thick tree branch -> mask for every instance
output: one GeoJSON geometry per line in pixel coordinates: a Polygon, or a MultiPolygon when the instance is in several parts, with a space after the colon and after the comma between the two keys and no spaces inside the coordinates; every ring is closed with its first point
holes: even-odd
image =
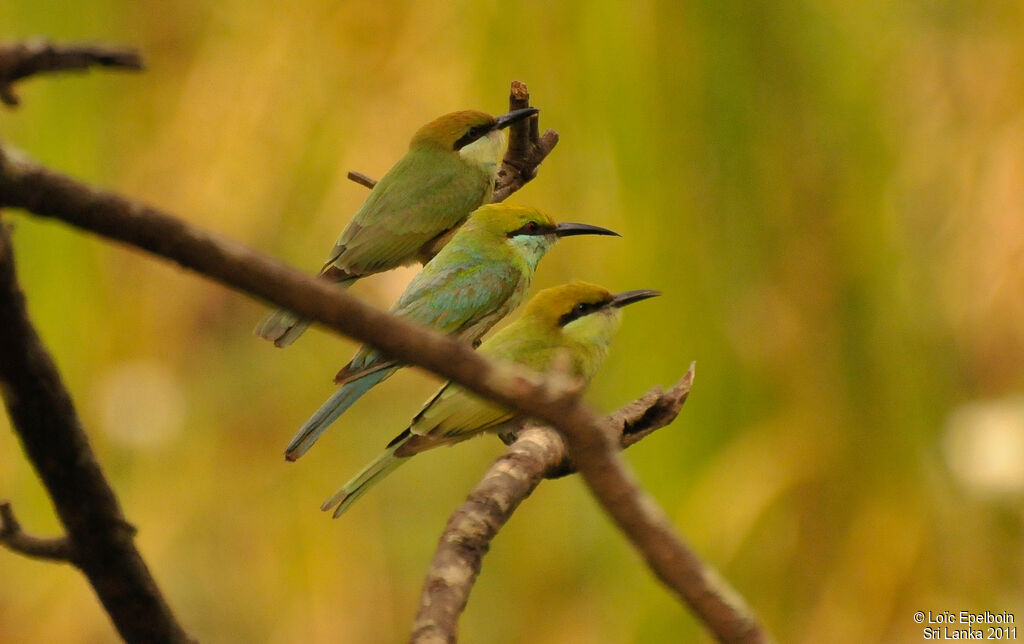
{"type": "MultiPolygon", "coordinates": [[[[36,165],[0,146],[0,206],[16,206],[145,249],[228,285],[318,321],[357,340],[377,346],[381,351],[450,379],[483,396],[553,425],[566,439],[569,454],[599,501],[641,552],[656,575],[689,602],[715,635],[724,641],[763,641],[765,637],[747,608],[710,574],[675,534],[665,514],[636,485],[617,452],[610,427],[580,403],[575,392],[553,388],[549,382],[516,366],[492,363],[457,342],[372,309],[352,297],[243,246],[219,238],[154,209],[90,187],[36,165]]],[[[94,553],[110,554],[115,565],[132,564],[115,572],[119,578],[142,582],[144,589],[143,606],[162,613],[161,632],[184,638],[158,593],[134,547],[116,501],[93,457],[55,368],[25,317],[23,300],[14,280],[13,264],[8,259],[4,275],[9,283],[10,307],[0,307],[1,316],[22,327],[0,338],[0,357],[15,359],[1,361],[5,400],[28,453],[49,488],[80,561],[112,616],[141,598],[129,597],[109,603],[104,577],[90,564],[94,553]],[[100,505],[92,512],[76,511],[66,503],[81,493],[65,485],[77,476],[91,493],[80,499],[100,505]],[[80,457],[69,473],[62,473],[49,449],[62,457],[80,457]],[[34,424],[43,418],[62,430],[42,433],[34,424]],[[23,406],[36,406],[44,399],[51,403],[26,415],[23,406]],[[16,390],[26,386],[27,398],[16,390]]],[[[495,197],[499,201],[535,176],[536,167],[558,140],[554,131],[539,137],[535,117],[524,135],[522,129],[511,132],[509,150],[498,179],[495,197]],[[519,166],[513,162],[521,157],[536,161],[519,166]]],[[[8,63],[0,72],[0,93],[5,101],[15,102],[9,83],[37,71],[82,67],[92,64],[133,65],[123,59],[99,56],[75,65],[58,50],[44,48],[23,58],[34,63],[8,63]]],[[[525,86],[513,84],[512,105],[529,104],[525,86]]],[[[8,60],[18,60],[20,51],[6,51],[8,60]]],[[[11,256],[5,236],[3,256],[11,256]]]]}
{"type": "Polygon", "coordinates": [[[47,560],[70,562],[73,558],[71,545],[66,537],[46,538],[36,537],[25,533],[16,518],[9,502],[0,502],[0,543],[12,551],[22,554],[29,557],[47,560]]]}
{"type": "MultiPolygon", "coordinates": [[[[31,324],[16,277],[13,254],[7,227],[0,222],[0,330],[0,388],[13,426],[28,457],[48,491],[65,530],[75,565],[86,575],[122,637],[131,642],[183,642],[189,639],[171,612],[134,543],[134,528],[126,521],[114,493],[101,470],[54,363],[31,324]]],[[[9,507],[4,517],[5,532],[19,533],[9,507]]]]}
{"type": "Polygon", "coordinates": [[[291,268],[263,254],[200,229],[163,212],[67,178],[13,154],[8,147],[0,146],[0,205],[20,207],[42,216],[54,218],[159,255],[233,288],[322,323],[340,333],[373,346],[407,364],[416,365],[455,382],[480,395],[553,426],[566,437],[571,456],[596,497],[645,558],[657,576],[692,606],[716,636],[725,641],[765,641],[756,621],[741,600],[710,574],[674,531],[664,513],[637,485],[629,474],[605,423],[573,395],[554,389],[548,381],[516,365],[494,363],[457,341],[374,309],[349,294],[291,268]]]}
{"type": "MultiPolygon", "coordinates": [[[[544,478],[560,477],[573,471],[564,443],[559,434],[546,427],[529,427],[519,433],[517,439],[490,468],[462,505],[452,514],[440,539],[424,585],[411,639],[416,644],[456,642],[458,619],[465,607],[491,542],[518,506],[544,478]]],[[[605,420],[615,430],[621,447],[625,448],[672,422],[687,398],[693,381],[694,369],[692,364],[685,376],[667,393],[656,386],[639,399],[617,411],[605,420]]]]}
{"type": "Polygon", "coordinates": [[[92,45],[57,45],[41,39],[9,44],[0,44],[0,99],[9,106],[17,106],[19,101],[12,88],[15,82],[34,74],[58,71],[83,71],[95,66],[115,68],[126,70],[141,70],[143,67],[141,58],[135,50],[131,49],[92,45]]]}
{"type": "MultiPolygon", "coordinates": [[[[496,203],[501,202],[536,176],[538,167],[559,141],[559,136],[556,131],[549,129],[541,136],[539,132],[539,115],[535,115],[525,120],[516,122],[510,126],[507,150],[496,179],[492,202],[496,203]]],[[[530,107],[528,90],[526,84],[519,81],[513,81],[511,85],[509,111],[530,107]]],[[[372,189],[377,182],[365,174],[355,171],[348,171],[347,178],[356,183],[372,189]]]]}

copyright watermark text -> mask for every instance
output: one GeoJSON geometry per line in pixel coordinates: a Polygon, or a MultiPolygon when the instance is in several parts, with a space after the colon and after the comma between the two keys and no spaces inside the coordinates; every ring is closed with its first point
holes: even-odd
{"type": "Polygon", "coordinates": [[[1018,635],[1014,614],[1006,611],[997,612],[987,611],[929,611],[916,611],[913,615],[914,622],[923,625],[922,636],[924,640],[952,640],[975,639],[1002,640],[1016,640],[1018,635]]]}

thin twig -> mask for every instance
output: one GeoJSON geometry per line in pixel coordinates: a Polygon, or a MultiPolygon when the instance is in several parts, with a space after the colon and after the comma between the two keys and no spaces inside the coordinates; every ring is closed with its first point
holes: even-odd
{"type": "Polygon", "coordinates": [[[18,106],[19,100],[12,87],[15,82],[35,74],[59,71],[83,71],[96,66],[127,70],[143,70],[143,64],[138,52],[133,49],[95,45],[57,45],[42,39],[37,39],[10,44],[0,44],[0,100],[8,106],[18,106]]]}
{"type": "MultiPolygon", "coordinates": [[[[500,202],[519,189],[537,175],[537,168],[558,143],[560,137],[556,131],[549,129],[543,135],[539,135],[539,115],[534,115],[528,119],[516,123],[510,126],[508,147],[496,180],[492,202],[500,202]]],[[[509,102],[510,111],[529,107],[530,96],[526,84],[519,81],[512,81],[509,102]]]]}
{"type": "MultiPolygon", "coordinates": [[[[425,581],[411,639],[414,644],[433,642],[456,642],[459,617],[464,610],[473,585],[481,569],[483,557],[494,538],[518,506],[544,478],[560,477],[573,471],[563,440],[557,432],[545,427],[530,427],[520,432],[516,440],[490,468],[462,505],[452,514],[440,539],[425,581]]],[[[692,385],[694,371],[692,365],[684,377],[667,393],[656,387],[637,400],[612,414],[605,421],[618,432],[620,445],[625,448],[672,422],[685,402],[692,385]]]]}
{"type": "MultiPolygon", "coordinates": [[[[86,575],[122,637],[129,642],[185,642],[190,640],[175,619],[134,543],[134,529],[124,518],[118,501],[93,453],[69,395],[62,382],[56,366],[29,320],[23,295],[18,285],[8,228],[0,222],[0,330],[0,388],[8,413],[25,452],[51,497],[75,556],[72,561],[86,575]]],[[[13,514],[4,517],[7,528],[13,529],[9,522],[13,514]]]]}
{"type": "Polygon", "coordinates": [[[71,544],[66,537],[45,538],[32,536],[24,532],[15,516],[10,502],[0,502],[0,542],[10,550],[29,557],[46,560],[71,562],[73,557],[71,544]]]}
{"type": "MultiPolygon", "coordinates": [[[[676,534],[666,516],[637,485],[618,454],[611,427],[578,401],[577,396],[512,366],[492,363],[452,340],[397,320],[245,247],[220,239],[163,213],[81,184],[28,162],[0,147],[0,204],[21,207],[148,250],[240,290],[281,305],[412,364],[418,364],[489,399],[551,424],[565,437],[569,454],[598,500],[643,555],[656,575],[688,602],[717,638],[724,641],[767,641],[766,636],[740,598],[699,561],[676,534]]],[[[168,641],[185,639],[132,543],[133,529],[124,521],[116,500],[96,462],[57,371],[25,316],[24,301],[16,282],[7,231],[0,228],[0,279],[3,283],[0,319],[9,330],[0,336],[0,374],[5,402],[27,452],[55,501],[58,512],[78,555],[78,564],[89,577],[119,629],[140,629],[121,633],[128,640],[168,641]],[[78,509],[68,503],[82,497],[99,508],[78,509]],[[140,627],[137,622],[155,615],[161,621],[140,627]]],[[[102,65],[137,66],[116,57],[91,55],[76,63],[67,51],[44,46],[0,70],[0,98],[10,104],[17,103],[9,84],[34,72],[102,65]]],[[[535,118],[526,134],[511,133],[510,154],[537,153],[542,159],[558,139],[552,131],[539,138],[535,118]]],[[[535,176],[536,165],[499,175],[496,201],[535,176]]],[[[512,100],[529,104],[525,88],[513,86],[512,100]]],[[[7,61],[16,61],[22,50],[6,50],[7,61]]]]}
{"type": "Polygon", "coordinates": [[[90,187],[12,154],[9,148],[0,145],[0,204],[23,208],[41,216],[54,218],[159,255],[233,288],[319,322],[351,338],[371,345],[407,364],[419,366],[459,384],[477,394],[553,426],[565,436],[574,462],[595,496],[641,553],[656,576],[688,602],[715,635],[724,641],[767,641],[749,608],[723,582],[710,573],[675,532],[664,513],[634,482],[611,439],[610,428],[575,396],[553,389],[546,380],[517,365],[493,362],[455,340],[370,307],[353,296],[241,244],[221,238],[177,218],[115,194],[90,187]]]}
{"type": "Polygon", "coordinates": [[[377,181],[359,171],[350,171],[346,174],[348,179],[356,183],[371,189],[376,185],[377,181]]]}
{"type": "MultiPolygon", "coordinates": [[[[538,167],[558,143],[559,136],[556,131],[549,129],[541,136],[539,132],[539,115],[534,115],[527,119],[510,125],[507,151],[497,175],[492,199],[493,203],[501,202],[536,176],[538,167]]],[[[528,90],[526,84],[519,81],[512,81],[509,102],[509,111],[530,107],[528,90]]],[[[375,186],[376,181],[363,173],[355,171],[348,171],[347,179],[371,189],[375,186]]]]}

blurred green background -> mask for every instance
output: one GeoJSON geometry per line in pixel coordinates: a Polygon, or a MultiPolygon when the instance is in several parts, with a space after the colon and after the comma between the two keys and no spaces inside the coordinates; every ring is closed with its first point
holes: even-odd
{"type": "MultiPolygon", "coordinates": [[[[694,392],[676,423],[628,451],[628,461],[695,548],[742,592],[782,642],[920,642],[914,610],[1006,610],[1024,618],[1024,3],[976,1],[588,2],[290,2],[10,2],[0,4],[4,40],[31,36],[135,44],[148,60],[146,73],[36,78],[19,85],[22,108],[0,112],[0,136],[51,167],[154,204],[313,272],[367,192],[344,177],[351,168],[379,178],[401,154],[415,128],[442,113],[465,107],[504,112],[510,80],[527,81],[544,128],[558,129],[562,142],[514,202],[542,207],[557,218],[611,226],[624,239],[568,239],[543,261],[533,290],[579,277],[615,289],[660,288],[666,296],[629,310],[612,355],[588,395],[594,405],[609,411],[698,364],[694,392]]],[[[265,306],[145,256],[23,214],[10,214],[22,281],[35,322],[54,354],[154,573],[189,632],[208,642],[400,642],[407,637],[430,556],[447,517],[503,447],[491,438],[415,458],[335,522],[317,510],[318,504],[401,430],[437,382],[410,369],[368,395],[300,463],[285,464],[281,450],[293,431],[332,390],[331,377],[355,345],[318,330],[283,352],[251,335],[265,306]]],[[[653,578],[575,478],[543,484],[496,539],[461,624],[465,642],[703,642],[702,629],[653,578]]],[[[116,635],[83,578],[71,569],[0,552],[0,641],[106,642],[116,635]]],[[[2,416],[0,424],[0,496],[11,500],[27,530],[54,534],[55,514],[2,416]]],[[[409,269],[365,280],[354,292],[386,308],[413,274],[409,269]]]]}

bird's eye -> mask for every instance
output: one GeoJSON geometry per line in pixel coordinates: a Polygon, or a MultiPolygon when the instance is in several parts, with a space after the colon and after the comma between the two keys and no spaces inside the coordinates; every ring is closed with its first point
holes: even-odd
{"type": "Polygon", "coordinates": [[[455,142],[454,147],[455,150],[459,150],[463,147],[479,139],[488,133],[493,128],[489,125],[478,125],[470,127],[462,137],[455,142]]]}
{"type": "Polygon", "coordinates": [[[530,221],[519,228],[506,234],[510,238],[520,236],[534,236],[543,233],[544,231],[538,223],[534,221],[530,221]]]}
{"type": "Polygon", "coordinates": [[[590,313],[597,305],[581,302],[573,306],[569,312],[561,316],[559,320],[559,325],[563,326],[590,313]]]}

